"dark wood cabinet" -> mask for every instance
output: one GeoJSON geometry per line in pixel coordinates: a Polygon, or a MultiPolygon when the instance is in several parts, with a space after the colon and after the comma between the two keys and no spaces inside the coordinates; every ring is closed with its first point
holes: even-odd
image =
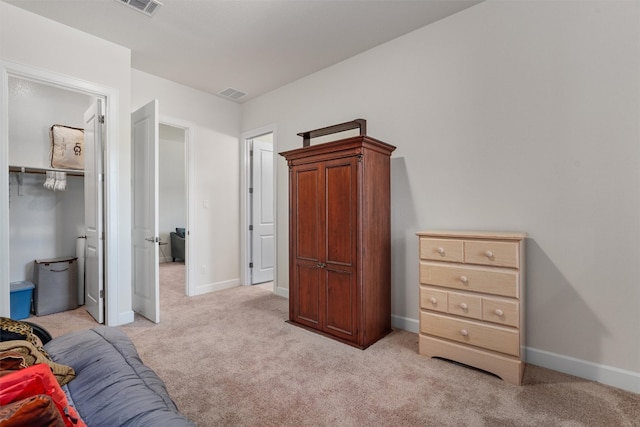
{"type": "Polygon", "coordinates": [[[366,136],[359,136],[279,153],[287,159],[289,170],[289,263],[290,273],[289,302],[289,322],[318,332],[360,348],[366,348],[391,331],[390,282],[390,156],[395,147],[366,136]]]}

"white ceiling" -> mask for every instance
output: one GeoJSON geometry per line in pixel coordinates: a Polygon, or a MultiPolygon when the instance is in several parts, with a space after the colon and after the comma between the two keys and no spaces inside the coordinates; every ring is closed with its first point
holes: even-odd
{"type": "Polygon", "coordinates": [[[151,18],[121,4],[121,0],[2,0],[11,4],[131,49],[131,59],[133,68],[213,94],[232,88],[248,94],[237,101],[242,102],[265,93],[476,4],[481,0],[160,0],[163,4],[151,18]]]}

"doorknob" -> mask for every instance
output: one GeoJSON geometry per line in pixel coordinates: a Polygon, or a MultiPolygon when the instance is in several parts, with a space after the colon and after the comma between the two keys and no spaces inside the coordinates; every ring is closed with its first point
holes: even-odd
{"type": "Polygon", "coordinates": [[[146,241],[149,241],[154,243],[158,241],[158,238],[156,237],[153,237],[149,238],[145,238],[146,241]]]}

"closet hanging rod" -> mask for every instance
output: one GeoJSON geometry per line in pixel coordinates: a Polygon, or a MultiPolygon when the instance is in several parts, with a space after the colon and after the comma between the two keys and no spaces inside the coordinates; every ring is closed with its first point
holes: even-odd
{"type": "Polygon", "coordinates": [[[47,171],[51,171],[64,172],[69,176],[84,176],[84,171],[82,170],[67,169],[45,168],[30,167],[18,166],[9,166],[9,172],[33,173],[36,174],[46,174],[47,171]]]}

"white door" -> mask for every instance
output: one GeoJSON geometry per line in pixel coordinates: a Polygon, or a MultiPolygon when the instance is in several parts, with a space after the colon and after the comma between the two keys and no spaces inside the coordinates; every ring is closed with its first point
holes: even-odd
{"type": "Polygon", "coordinates": [[[104,323],[104,255],[103,208],[103,174],[102,170],[103,158],[103,107],[101,99],[97,99],[93,105],[84,113],[85,140],[84,145],[85,170],[84,175],[85,227],[86,240],[85,249],[85,309],[100,323],[104,323]]]}
{"type": "Polygon", "coordinates": [[[251,199],[252,225],[251,251],[252,255],[252,284],[268,282],[273,280],[274,256],[274,231],[273,202],[274,198],[273,181],[273,144],[253,139],[252,144],[252,195],[251,199]]]}
{"type": "Polygon", "coordinates": [[[158,113],[158,101],[154,100],[133,113],[131,118],[132,168],[133,181],[132,196],[132,223],[133,301],[133,310],[155,323],[159,323],[159,247],[158,218],[158,136],[159,132],[158,113]]]}

